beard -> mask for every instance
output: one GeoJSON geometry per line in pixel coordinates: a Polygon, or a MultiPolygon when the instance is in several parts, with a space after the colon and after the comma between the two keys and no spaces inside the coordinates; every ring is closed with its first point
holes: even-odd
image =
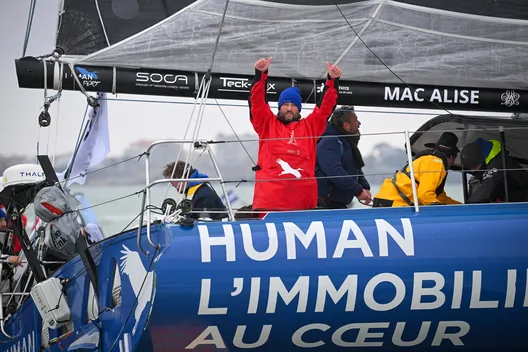
{"type": "Polygon", "coordinates": [[[292,119],[289,119],[285,118],[283,114],[279,111],[277,115],[277,116],[282,122],[287,123],[300,120],[301,118],[301,117],[300,113],[294,113],[294,115],[292,119]]]}

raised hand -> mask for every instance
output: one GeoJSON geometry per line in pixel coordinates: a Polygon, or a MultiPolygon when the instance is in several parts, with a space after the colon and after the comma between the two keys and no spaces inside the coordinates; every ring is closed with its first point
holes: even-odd
{"type": "Polygon", "coordinates": [[[340,77],[342,73],[341,69],[336,65],[331,65],[327,62],[325,62],[326,68],[330,77],[333,79],[340,77]]]}
{"type": "Polygon", "coordinates": [[[271,63],[272,59],[272,57],[270,57],[267,59],[262,58],[256,61],[255,66],[256,69],[262,72],[265,72],[269,67],[271,63]]]}

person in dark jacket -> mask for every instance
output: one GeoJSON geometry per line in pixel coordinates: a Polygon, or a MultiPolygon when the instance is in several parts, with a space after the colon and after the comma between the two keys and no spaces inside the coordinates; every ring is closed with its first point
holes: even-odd
{"type": "Polygon", "coordinates": [[[521,202],[528,201],[528,172],[505,151],[501,147],[501,143],[497,140],[486,140],[478,137],[474,142],[467,144],[462,150],[460,154],[462,165],[464,170],[471,170],[474,177],[469,183],[473,185],[467,203],[481,203],[502,202],[506,201],[506,196],[504,180],[505,173],[507,182],[508,198],[508,202],[521,202]],[[505,161],[506,167],[503,166],[503,152],[505,161]]]}
{"type": "MultiPolygon", "coordinates": [[[[221,199],[212,187],[206,182],[180,181],[170,182],[180,193],[185,194],[186,198],[191,200],[193,213],[189,214],[191,218],[195,219],[207,217],[214,220],[219,220],[227,216],[227,210],[221,199]],[[207,211],[215,211],[213,214],[207,211]]],[[[178,161],[175,166],[174,162],[166,165],[162,175],[166,178],[172,178],[176,179],[185,178],[208,178],[207,174],[202,174],[196,169],[191,166],[186,167],[186,163],[182,161],[178,161]],[[183,177],[185,171],[185,175],[187,177],[183,177]]]]}
{"type": "Polygon", "coordinates": [[[362,172],[364,165],[363,159],[358,147],[360,122],[355,114],[353,106],[343,106],[334,111],[323,135],[317,144],[316,163],[316,168],[315,172],[318,184],[319,208],[346,209],[355,196],[361,201],[370,202],[372,197],[370,191],[370,186],[362,172]]]}

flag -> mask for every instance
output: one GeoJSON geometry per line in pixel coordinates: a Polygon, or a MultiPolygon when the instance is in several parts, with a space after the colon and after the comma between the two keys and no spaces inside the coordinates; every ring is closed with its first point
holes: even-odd
{"type": "MultiPolygon", "coordinates": [[[[227,193],[230,204],[232,204],[238,200],[238,196],[236,194],[233,190],[229,190],[227,193]]],[[[222,194],[221,199],[222,203],[223,202],[225,206],[226,204],[226,199],[225,194],[222,194]]]]}
{"type": "MultiPolygon", "coordinates": [[[[97,101],[99,105],[90,108],[89,117],[85,131],[79,143],[77,154],[72,156],[68,165],[71,169],[66,186],[67,187],[73,183],[84,184],[86,179],[86,174],[89,168],[99,164],[103,161],[110,151],[109,133],[108,124],[108,107],[106,97],[106,93],[98,93],[97,101]]],[[[63,181],[68,167],[65,171],[58,175],[59,181],[63,181]]]]}

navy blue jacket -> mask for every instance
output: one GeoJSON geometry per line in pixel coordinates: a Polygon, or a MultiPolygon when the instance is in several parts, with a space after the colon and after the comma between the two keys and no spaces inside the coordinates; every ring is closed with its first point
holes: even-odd
{"type": "MultiPolygon", "coordinates": [[[[362,170],[357,168],[352,153],[352,147],[345,137],[328,137],[319,139],[317,146],[315,175],[318,177],[341,176],[336,178],[318,178],[318,194],[320,198],[325,198],[342,205],[349,205],[355,196],[359,195],[364,189],[370,190],[370,186],[364,176],[362,170]],[[353,177],[341,177],[348,175],[361,175],[353,177]]],[[[339,136],[340,134],[336,127],[329,123],[322,137],[332,135],[339,136]]]]}
{"type": "MultiPolygon", "coordinates": [[[[226,208],[221,199],[215,191],[206,183],[197,189],[192,199],[192,206],[194,211],[203,211],[203,213],[207,213],[207,210],[214,211],[225,211],[226,208]]],[[[227,217],[227,213],[208,213],[208,217],[214,220],[219,220],[225,217],[227,217]]],[[[199,218],[201,214],[197,213],[192,213],[190,217],[195,219],[199,218]]]]}

